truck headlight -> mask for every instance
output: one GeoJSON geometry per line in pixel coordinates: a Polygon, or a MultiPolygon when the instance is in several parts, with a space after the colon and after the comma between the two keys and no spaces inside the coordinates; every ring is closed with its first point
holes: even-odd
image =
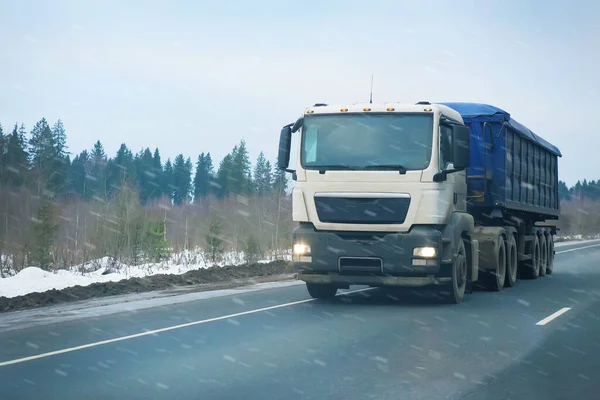
{"type": "Polygon", "coordinates": [[[421,247],[419,248],[414,248],[413,252],[413,256],[428,258],[436,257],[437,253],[437,249],[434,247],[421,247]]]}
{"type": "Polygon", "coordinates": [[[297,243],[293,245],[293,254],[297,256],[303,256],[310,255],[311,253],[311,249],[309,245],[304,244],[300,243],[297,243]]]}

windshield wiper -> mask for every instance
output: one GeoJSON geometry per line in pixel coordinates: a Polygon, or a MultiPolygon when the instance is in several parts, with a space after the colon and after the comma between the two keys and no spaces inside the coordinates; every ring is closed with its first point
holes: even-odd
{"type": "Polygon", "coordinates": [[[325,174],[326,171],[330,170],[334,171],[351,170],[357,171],[364,170],[390,170],[394,171],[397,170],[401,174],[406,174],[407,168],[402,165],[398,164],[385,164],[383,165],[354,166],[346,165],[325,165],[311,166],[311,169],[318,169],[320,174],[325,174]]]}
{"type": "Polygon", "coordinates": [[[316,169],[318,170],[320,174],[324,174],[328,170],[334,170],[332,171],[339,170],[337,171],[344,170],[352,170],[356,169],[348,165],[318,165],[316,166],[311,166],[310,165],[311,169],[316,169]]]}
{"type": "Polygon", "coordinates": [[[401,175],[406,174],[407,170],[408,169],[404,166],[399,164],[386,164],[382,165],[371,165],[363,167],[362,169],[367,170],[393,170],[391,171],[397,170],[401,175]]]}

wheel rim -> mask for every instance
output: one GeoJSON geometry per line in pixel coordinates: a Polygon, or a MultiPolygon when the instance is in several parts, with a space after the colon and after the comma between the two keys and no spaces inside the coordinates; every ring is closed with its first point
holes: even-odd
{"type": "Polygon", "coordinates": [[[513,281],[516,281],[517,273],[517,252],[516,245],[512,245],[511,247],[510,245],[510,260],[511,276],[513,279],[513,281]]]}
{"type": "Polygon", "coordinates": [[[540,275],[541,275],[545,274],[547,265],[547,248],[546,244],[543,244],[541,250],[540,269],[540,275]]]}
{"type": "Polygon", "coordinates": [[[539,274],[540,266],[540,249],[539,244],[536,244],[534,250],[533,254],[534,260],[533,265],[535,270],[537,274],[539,274]]]}
{"type": "Polygon", "coordinates": [[[464,255],[460,254],[458,257],[457,262],[457,285],[459,289],[463,289],[461,288],[466,285],[467,267],[466,259],[465,259],[464,255]]]}
{"type": "Polygon", "coordinates": [[[498,269],[499,267],[498,273],[498,277],[497,277],[499,281],[501,280],[503,281],[506,274],[506,248],[505,251],[501,251],[502,250],[500,247],[500,251],[498,252],[498,269]]]}

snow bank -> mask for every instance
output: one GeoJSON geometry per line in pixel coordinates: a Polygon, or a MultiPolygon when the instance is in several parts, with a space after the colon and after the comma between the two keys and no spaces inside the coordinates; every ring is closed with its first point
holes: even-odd
{"type": "MultiPolygon", "coordinates": [[[[0,297],[4,296],[9,298],[36,292],[43,292],[54,289],[58,290],[78,285],[83,286],[104,282],[116,282],[124,279],[161,274],[171,274],[178,275],[190,271],[209,267],[213,265],[196,254],[176,254],[167,262],[156,264],[144,264],[137,266],[131,266],[113,262],[107,257],[89,262],[84,265],[75,266],[69,270],[59,270],[55,272],[49,272],[37,267],[29,267],[22,270],[17,274],[0,280],[0,297]]],[[[243,257],[236,254],[226,254],[222,265],[236,265],[243,264],[243,257]]],[[[274,257],[267,259],[259,260],[258,263],[267,263],[273,261],[274,257]]],[[[289,255],[285,253],[284,258],[289,259],[289,255]]]]}
{"type": "Polygon", "coordinates": [[[62,289],[76,285],[86,286],[96,282],[116,281],[126,278],[119,274],[115,274],[103,275],[94,273],[86,275],[77,274],[70,271],[62,270],[55,273],[49,272],[36,267],[29,267],[24,269],[14,276],[8,278],[0,279],[0,296],[9,297],[14,297],[35,292],[42,292],[53,289],[62,289]]]}

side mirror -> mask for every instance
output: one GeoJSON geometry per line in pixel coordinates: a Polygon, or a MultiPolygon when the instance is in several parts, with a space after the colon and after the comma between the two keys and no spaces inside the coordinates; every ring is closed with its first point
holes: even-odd
{"type": "Polygon", "coordinates": [[[290,172],[288,169],[290,157],[291,146],[292,130],[291,125],[287,125],[282,128],[280,135],[278,156],[277,163],[279,169],[284,170],[290,172]]]}
{"type": "Polygon", "coordinates": [[[453,142],[453,159],[454,169],[460,170],[468,168],[470,165],[470,130],[467,126],[454,125],[452,126],[453,142]]]}

